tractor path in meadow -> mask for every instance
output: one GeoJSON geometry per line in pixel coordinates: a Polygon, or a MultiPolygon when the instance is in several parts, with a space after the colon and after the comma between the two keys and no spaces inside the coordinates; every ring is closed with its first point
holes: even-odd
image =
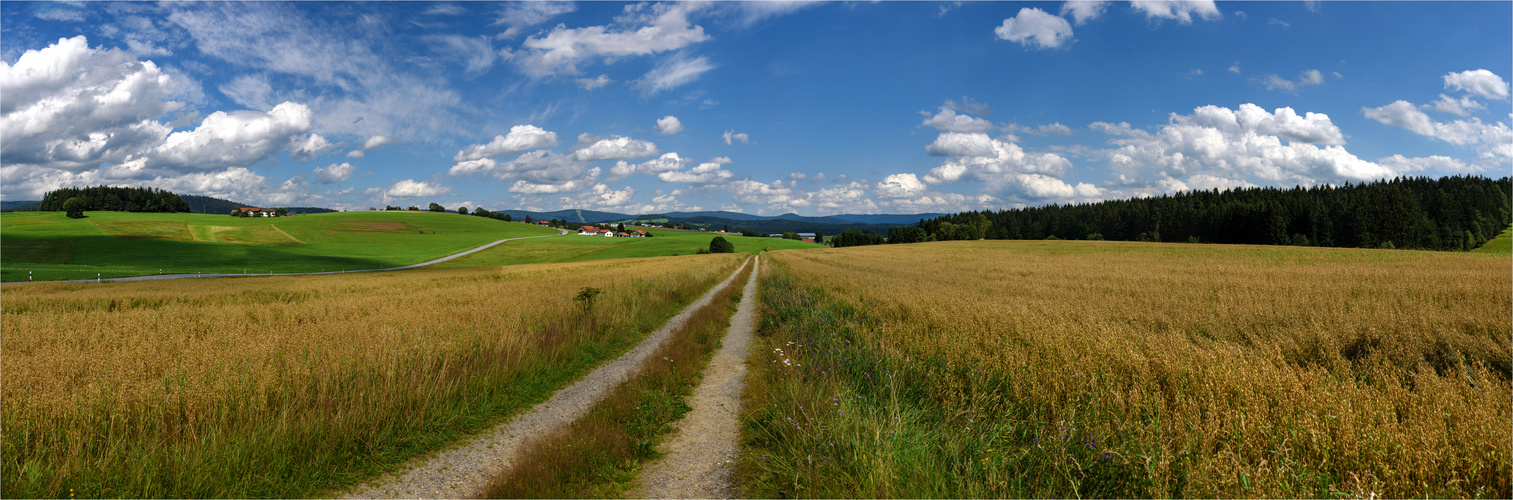
{"type": "MultiPolygon", "coordinates": [[[[570,231],[559,229],[560,233],[555,235],[532,236],[502,239],[458,253],[424,262],[415,264],[387,268],[354,270],[290,273],[264,273],[260,274],[242,273],[191,273],[160,275],[152,275],[91,280],[62,280],[40,281],[35,283],[99,283],[175,279],[230,277],[287,276],[321,275],[372,272],[393,271],[413,269],[439,264],[475,253],[509,241],[538,238],[554,237],[567,235],[570,231]]],[[[28,281],[1,283],[0,284],[9,284],[28,283],[28,281]]]]}
{"type": "Polygon", "coordinates": [[[411,464],[408,469],[357,487],[347,493],[345,498],[477,498],[495,475],[509,468],[533,437],[545,435],[582,417],[614,388],[638,372],[645,363],[694,312],[708,304],[718,292],[728,287],[746,264],[744,263],[729,276],[628,352],[591,372],[582,379],[558,391],[547,401],[536,405],[524,413],[460,445],[411,464]]]}
{"type": "Polygon", "coordinates": [[[741,301],[719,350],[705,369],[702,380],[690,400],[691,410],[677,423],[673,436],[660,447],[665,459],[646,467],[639,479],[641,487],[630,495],[636,498],[739,498],[734,483],[734,469],[739,456],[740,407],[747,368],[745,362],[755,329],[758,265],[754,269],[741,295],[741,301]]]}

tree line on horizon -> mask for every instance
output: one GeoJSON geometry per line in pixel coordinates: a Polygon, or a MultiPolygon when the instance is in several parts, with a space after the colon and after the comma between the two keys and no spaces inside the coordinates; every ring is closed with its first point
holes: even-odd
{"type": "Polygon", "coordinates": [[[84,211],[164,212],[191,212],[189,204],[177,195],[166,190],[150,188],[101,186],[78,188],[62,188],[46,193],[39,205],[39,211],[69,211],[73,208],[84,211]],[[74,207],[65,207],[68,201],[75,198],[80,200],[74,207]]]}
{"type": "Polygon", "coordinates": [[[1196,190],[1162,196],[1066,205],[1050,205],[998,211],[969,211],[920,221],[916,227],[892,228],[887,238],[864,232],[837,235],[836,246],[954,240],[995,239],[1033,240],[1058,239],[1280,245],[1370,248],[1392,248],[1459,251],[1472,250],[1496,236],[1513,221],[1510,197],[1513,193],[1513,178],[1492,179],[1476,176],[1451,176],[1439,178],[1409,177],[1337,186],[1196,190]]]}

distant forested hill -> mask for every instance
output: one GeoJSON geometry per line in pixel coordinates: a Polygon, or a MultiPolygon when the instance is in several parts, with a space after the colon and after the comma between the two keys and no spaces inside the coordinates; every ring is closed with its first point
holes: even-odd
{"type": "Polygon", "coordinates": [[[40,201],[0,201],[0,211],[37,211],[40,207],[40,201]]]}
{"type": "Polygon", "coordinates": [[[292,214],[310,214],[327,213],[338,212],[338,210],[320,207],[282,207],[292,214]]]}
{"type": "Polygon", "coordinates": [[[190,205],[191,209],[190,211],[196,213],[219,214],[229,214],[231,211],[246,207],[256,207],[256,205],[245,204],[217,198],[195,195],[182,195],[181,197],[190,205]]]}
{"type": "Polygon", "coordinates": [[[40,211],[63,211],[65,201],[77,197],[83,200],[83,210],[88,211],[162,212],[188,212],[190,207],[183,199],[171,192],[152,188],[101,186],[78,188],[62,188],[46,193],[40,203],[40,211]]]}
{"type": "MultiPolygon", "coordinates": [[[[279,207],[264,207],[254,204],[248,204],[212,197],[193,195],[180,195],[189,204],[193,213],[219,214],[228,215],[231,211],[246,207],[267,208],[281,208],[279,207]]],[[[338,212],[337,210],[319,207],[282,207],[292,214],[308,214],[338,212]]]]}
{"type": "Polygon", "coordinates": [[[1151,198],[1108,201],[1081,205],[1054,205],[1002,211],[966,212],[927,220],[920,225],[930,239],[945,240],[986,238],[991,239],[1092,239],[1381,248],[1469,250],[1498,235],[1510,222],[1513,179],[1456,176],[1437,179],[1410,177],[1351,185],[1285,189],[1255,188],[1224,191],[1193,191],[1151,198]]]}

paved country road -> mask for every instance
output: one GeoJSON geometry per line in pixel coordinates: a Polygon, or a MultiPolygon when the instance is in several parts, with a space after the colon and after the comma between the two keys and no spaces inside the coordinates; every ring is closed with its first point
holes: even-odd
{"type": "Polygon", "coordinates": [[[559,235],[550,235],[510,238],[499,240],[455,254],[420,263],[395,267],[375,269],[332,271],[293,273],[269,273],[257,274],[235,273],[206,273],[151,275],[115,278],[75,280],[59,280],[28,282],[5,282],[0,284],[45,283],[95,283],[197,278],[268,276],[294,276],[374,272],[403,270],[420,268],[448,261],[478,252],[509,241],[560,236],[567,235],[569,231],[559,229],[559,235]]]}

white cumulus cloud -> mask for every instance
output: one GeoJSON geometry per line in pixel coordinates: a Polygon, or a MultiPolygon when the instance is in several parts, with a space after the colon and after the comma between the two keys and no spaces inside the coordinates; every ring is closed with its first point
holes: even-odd
{"type": "Polygon", "coordinates": [[[301,144],[295,140],[313,127],[313,113],[304,104],[284,102],[265,112],[247,110],[228,112],[218,111],[205,118],[196,129],[172,133],[162,143],[134,159],[142,161],[141,168],[152,170],[192,171],[216,170],[239,166],[248,166],[268,158],[287,146],[301,144]]]}
{"type": "Polygon", "coordinates": [[[677,134],[685,129],[681,122],[676,116],[669,115],[656,120],[656,127],[661,135],[666,135],[677,134]]]}
{"type": "Polygon", "coordinates": [[[1064,3],[1060,12],[1061,16],[1071,13],[1077,25],[1082,25],[1089,21],[1100,17],[1110,2],[1106,0],[1071,0],[1064,3]]]}
{"type": "Polygon", "coordinates": [[[579,161],[619,160],[637,158],[655,155],[659,152],[657,146],[649,141],[639,140],[621,136],[612,136],[605,138],[596,137],[589,134],[581,134],[579,138],[579,147],[570,155],[579,161]]]}
{"type": "Polygon", "coordinates": [[[1457,99],[1448,96],[1444,94],[1440,94],[1440,99],[1431,103],[1423,105],[1422,108],[1456,115],[1464,117],[1470,116],[1472,112],[1485,109],[1487,105],[1468,96],[1463,96],[1457,99]]]}
{"type": "Polygon", "coordinates": [[[710,39],[702,27],[689,23],[689,15],[703,8],[700,4],[671,3],[665,4],[631,6],[623,19],[624,27],[596,26],[569,28],[561,25],[544,34],[527,38],[522,45],[526,56],[517,59],[529,73],[540,76],[563,73],[578,74],[577,65],[586,60],[655,54],[675,50],[710,39]]]}
{"type": "Polygon", "coordinates": [[[323,137],[317,134],[311,134],[304,138],[295,137],[289,149],[291,158],[301,160],[310,159],[338,146],[329,142],[323,137]]]}
{"type": "Polygon", "coordinates": [[[1471,70],[1443,75],[1445,89],[1451,89],[1460,90],[1494,100],[1507,100],[1509,96],[1509,84],[1496,74],[1486,69],[1471,70]]]}
{"type": "Polygon", "coordinates": [[[731,145],[735,142],[740,142],[744,144],[751,144],[749,134],[745,133],[736,133],[732,130],[726,130],[722,135],[723,140],[726,145],[731,145]]]}
{"type": "Polygon", "coordinates": [[[992,156],[996,154],[993,145],[992,139],[984,133],[943,132],[934,141],[925,148],[928,154],[932,156],[960,156],[979,157],[992,156]]]}
{"type": "Polygon", "coordinates": [[[618,162],[610,171],[610,181],[618,180],[634,174],[656,174],[678,170],[688,163],[690,159],[680,157],[677,152],[670,152],[662,155],[658,158],[637,164],[633,164],[622,161],[618,162]]]}
{"type": "Polygon", "coordinates": [[[1070,23],[1058,16],[1050,14],[1038,8],[1022,8],[1016,16],[1005,20],[994,31],[997,38],[1019,43],[1025,46],[1043,49],[1060,47],[1071,38],[1073,33],[1070,23]]]}
{"type": "Polygon", "coordinates": [[[1380,179],[1394,175],[1390,169],[1357,157],[1345,149],[1343,136],[1327,115],[1310,112],[1300,116],[1289,107],[1268,112],[1256,105],[1247,103],[1233,109],[1210,105],[1197,108],[1189,115],[1170,114],[1169,123],[1152,133],[1117,125],[1095,124],[1092,128],[1117,136],[1109,142],[1120,147],[1105,152],[1110,170],[1126,184],[1140,182],[1142,176],[1153,174],[1155,180],[1192,176],[1198,174],[1227,178],[1252,178],[1278,185],[1303,185],[1380,179]]]}
{"type": "Polygon", "coordinates": [[[338,164],[332,164],[325,167],[318,167],[314,169],[317,181],[322,184],[334,184],[346,181],[355,171],[355,167],[349,163],[345,162],[338,164]]]}
{"type": "Polygon", "coordinates": [[[952,107],[942,106],[936,114],[932,116],[928,115],[922,124],[942,131],[971,133],[991,130],[994,126],[991,122],[985,119],[965,114],[959,114],[952,107]]]}
{"type": "Polygon", "coordinates": [[[1468,120],[1456,120],[1449,122],[1436,121],[1407,101],[1399,100],[1390,104],[1374,108],[1362,107],[1363,115],[1384,124],[1400,127],[1419,135],[1425,136],[1456,145],[1475,145],[1480,158],[1500,158],[1505,160],[1513,156],[1513,132],[1505,122],[1485,123],[1479,118],[1473,117],[1468,120]]]}
{"type": "Polygon", "coordinates": [[[889,198],[905,198],[922,194],[926,191],[926,185],[918,179],[914,173],[892,174],[876,184],[875,190],[881,196],[889,198]]]}
{"type": "Polygon", "coordinates": [[[458,152],[453,159],[454,163],[509,155],[532,149],[558,145],[557,134],[532,125],[527,124],[513,126],[507,135],[498,135],[489,143],[471,145],[458,152]]]}
{"type": "Polygon", "coordinates": [[[0,154],[5,165],[32,165],[76,171],[96,168],[103,162],[118,162],[159,142],[173,129],[158,120],[185,105],[175,98],[184,90],[183,85],[166,74],[151,61],[138,61],[132,54],[119,50],[90,48],[84,36],[65,39],[42,49],[23,52],[14,66],[0,60],[0,135],[0,154]]]}
{"type": "Polygon", "coordinates": [[[668,171],[657,174],[658,178],[664,182],[696,184],[707,184],[732,178],[734,173],[723,169],[723,165],[731,163],[730,158],[718,157],[688,170],[668,171]]]}
{"type": "Polygon", "coordinates": [[[386,196],[397,198],[408,198],[438,196],[452,191],[449,187],[428,181],[417,181],[410,179],[406,179],[397,182],[383,192],[386,196]]]}
{"type": "Polygon", "coordinates": [[[1221,15],[1213,0],[1131,0],[1132,7],[1146,14],[1148,18],[1157,19],[1174,19],[1183,24],[1190,24],[1195,16],[1207,20],[1218,19],[1221,15]]]}
{"type": "Polygon", "coordinates": [[[397,142],[394,138],[382,135],[375,135],[368,138],[364,143],[361,150],[371,150],[381,146],[397,142]]]}

